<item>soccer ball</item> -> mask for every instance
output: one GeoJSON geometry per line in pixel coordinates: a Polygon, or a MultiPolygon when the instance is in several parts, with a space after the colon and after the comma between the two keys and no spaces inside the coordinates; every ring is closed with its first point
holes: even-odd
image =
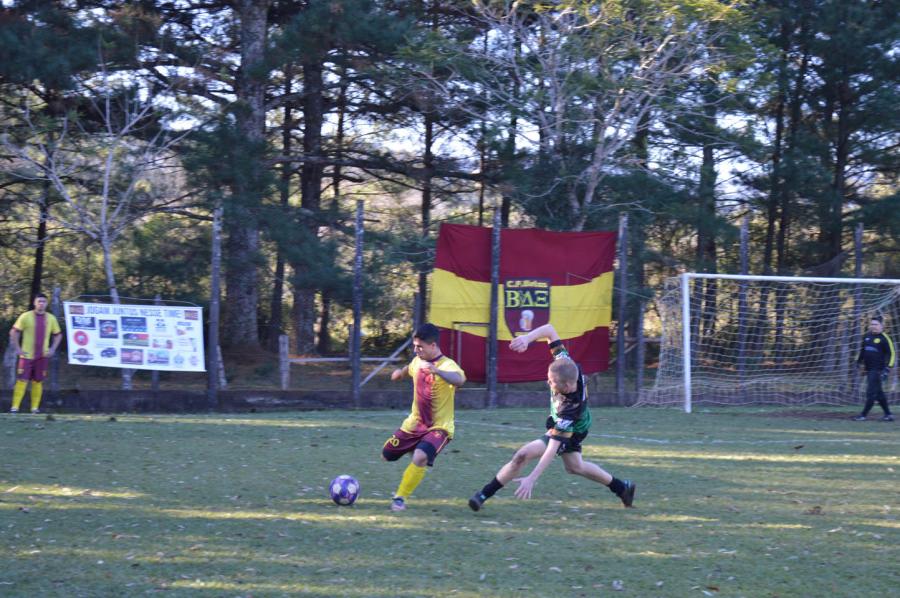
{"type": "Polygon", "coordinates": [[[330,494],[332,499],[337,505],[344,506],[352,505],[356,500],[358,496],[360,488],[359,483],[355,478],[349,475],[338,475],[330,484],[330,494]]]}

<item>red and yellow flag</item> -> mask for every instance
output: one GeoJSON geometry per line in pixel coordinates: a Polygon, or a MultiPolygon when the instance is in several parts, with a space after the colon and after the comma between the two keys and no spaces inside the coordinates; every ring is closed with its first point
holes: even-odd
{"type": "MultiPolygon", "coordinates": [[[[503,229],[501,233],[500,288],[498,307],[498,382],[519,382],[545,380],[550,358],[546,343],[533,343],[524,354],[509,350],[509,340],[548,322],[552,323],[572,356],[586,374],[606,370],[608,366],[614,255],[617,234],[612,232],[555,232],[533,229],[503,229]]],[[[443,223],[439,233],[428,320],[442,329],[440,348],[463,368],[468,380],[484,382],[486,378],[486,342],[489,330],[492,228],[443,223]]]]}

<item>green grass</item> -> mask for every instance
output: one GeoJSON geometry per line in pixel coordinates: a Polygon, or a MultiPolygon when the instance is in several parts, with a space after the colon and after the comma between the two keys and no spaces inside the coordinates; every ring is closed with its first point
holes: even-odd
{"type": "Polygon", "coordinates": [[[335,412],[176,416],[115,416],[58,415],[52,420],[26,415],[0,417],[0,559],[0,596],[291,596],[676,596],[888,596],[898,588],[900,547],[900,425],[832,418],[804,419],[759,409],[737,409],[685,414],[674,410],[595,409],[594,430],[585,443],[585,457],[639,484],[634,509],[627,509],[603,487],[566,473],[557,462],[541,478],[532,501],[517,501],[506,487],[476,515],[467,508],[466,499],[490,478],[518,445],[537,436],[545,413],[540,410],[460,411],[456,438],[438,459],[404,513],[391,513],[387,505],[405,464],[380,461],[380,445],[405,415],[400,412],[335,412]],[[355,507],[337,507],[327,498],[327,481],[341,472],[357,476],[363,493],[355,507]]]}

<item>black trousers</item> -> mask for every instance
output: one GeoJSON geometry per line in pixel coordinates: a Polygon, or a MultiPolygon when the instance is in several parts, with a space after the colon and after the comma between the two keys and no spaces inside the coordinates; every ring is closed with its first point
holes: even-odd
{"type": "Polygon", "coordinates": [[[881,370],[872,370],[866,372],[867,385],[866,390],[866,402],[861,415],[866,416],[877,401],[886,415],[891,414],[885,394],[882,387],[881,370]]]}

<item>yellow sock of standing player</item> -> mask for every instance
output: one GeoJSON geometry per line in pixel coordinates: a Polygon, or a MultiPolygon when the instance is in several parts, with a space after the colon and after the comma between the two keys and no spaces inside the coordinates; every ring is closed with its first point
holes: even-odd
{"type": "Polygon", "coordinates": [[[18,410],[23,398],[24,398],[27,382],[22,380],[17,380],[14,385],[12,401],[12,410],[18,410]]]}
{"type": "Polygon", "coordinates": [[[31,400],[31,412],[38,410],[39,408],[42,396],[42,382],[38,382],[32,381],[31,386],[30,398],[31,400]]]}
{"type": "Polygon", "coordinates": [[[426,471],[426,467],[420,467],[411,462],[405,470],[395,495],[401,497],[405,498],[411,495],[412,493],[421,482],[425,475],[426,471]]]}

